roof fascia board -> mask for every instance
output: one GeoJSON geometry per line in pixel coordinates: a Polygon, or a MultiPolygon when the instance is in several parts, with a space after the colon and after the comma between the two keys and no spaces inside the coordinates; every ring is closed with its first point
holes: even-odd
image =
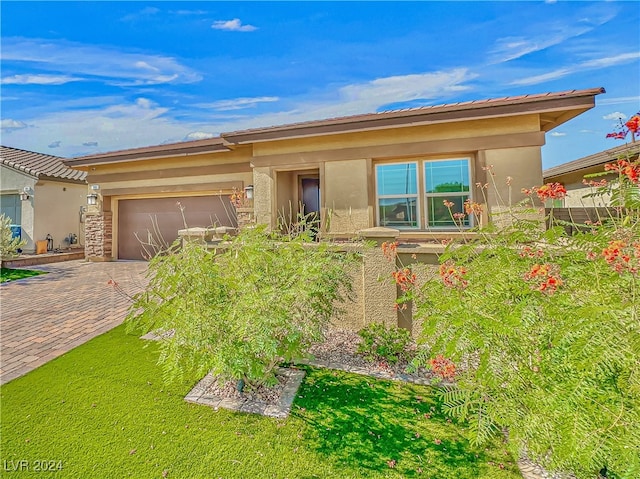
{"type": "Polygon", "coordinates": [[[45,181],[58,182],[72,184],[86,185],[87,183],[86,179],[80,179],[64,178],[45,175],[41,175],[38,179],[40,181],[45,181]]]}
{"type": "Polygon", "coordinates": [[[164,150],[159,147],[150,152],[136,152],[126,151],[116,154],[107,154],[91,157],[87,157],[65,160],[63,163],[70,167],[78,167],[136,161],[141,161],[168,158],[185,157],[202,154],[226,152],[231,151],[231,149],[221,144],[203,146],[203,147],[177,149],[173,150],[164,150]]]}
{"type": "Polygon", "coordinates": [[[591,109],[595,104],[594,95],[587,97],[576,97],[544,99],[524,104],[490,105],[478,105],[475,109],[454,110],[435,112],[424,111],[410,116],[371,118],[349,123],[340,122],[317,125],[313,124],[279,128],[260,131],[234,134],[222,133],[224,138],[235,143],[241,144],[336,134],[404,127],[472,120],[545,113],[570,109],[574,110],[591,109]]]}

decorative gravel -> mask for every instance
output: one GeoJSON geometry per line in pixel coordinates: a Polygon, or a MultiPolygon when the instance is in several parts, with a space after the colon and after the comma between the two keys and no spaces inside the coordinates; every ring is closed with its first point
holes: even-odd
{"type": "Polygon", "coordinates": [[[237,390],[236,384],[222,382],[209,373],[184,397],[187,402],[210,406],[216,410],[219,408],[274,417],[283,418],[288,416],[293,400],[305,374],[302,370],[286,368],[279,368],[277,372],[278,384],[272,387],[263,386],[254,388],[248,387],[240,394],[237,390]]]}
{"type": "Polygon", "coordinates": [[[204,395],[209,395],[232,399],[237,399],[242,402],[255,401],[274,405],[278,402],[289,376],[282,374],[276,374],[277,383],[271,386],[259,385],[260,386],[245,385],[242,393],[238,391],[236,382],[226,382],[219,379],[214,379],[204,391],[204,395]]]}
{"type": "MultiPolygon", "coordinates": [[[[434,384],[434,375],[428,370],[420,368],[412,372],[407,371],[408,364],[400,362],[398,364],[392,365],[382,362],[372,362],[367,360],[361,355],[356,352],[362,339],[357,333],[349,330],[333,328],[326,332],[324,342],[315,345],[310,349],[311,359],[302,362],[314,366],[338,369],[359,374],[372,376],[376,378],[398,380],[420,384],[434,384]]],[[[437,380],[441,385],[450,383],[437,380]]],[[[415,344],[411,348],[415,350],[415,344]]]]}

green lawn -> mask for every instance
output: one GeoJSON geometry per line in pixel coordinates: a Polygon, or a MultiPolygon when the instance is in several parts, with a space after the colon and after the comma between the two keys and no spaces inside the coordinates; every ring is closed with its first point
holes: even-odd
{"type": "Polygon", "coordinates": [[[43,274],[45,273],[43,271],[39,271],[18,269],[0,268],[0,283],[26,278],[43,274]]]}
{"type": "Polygon", "coordinates": [[[464,437],[464,427],[446,421],[430,388],[382,381],[336,371],[309,368],[289,419],[279,420],[189,404],[182,399],[194,382],[167,386],[162,382],[156,345],[127,334],[121,326],[0,388],[2,477],[44,477],[35,467],[45,465],[62,468],[46,477],[103,478],[333,478],[364,478],[395,477],[512,479],[521,477],[500,440],[483,448],[472,448],[464,437]],[[22,473],[8,472],[19,467],[23,467],[22,473]]]}

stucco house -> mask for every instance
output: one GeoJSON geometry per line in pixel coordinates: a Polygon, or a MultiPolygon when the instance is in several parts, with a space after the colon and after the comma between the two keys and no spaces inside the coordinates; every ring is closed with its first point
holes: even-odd
{"type": "Polygon", "coordinates": [[[84,245],[84,213],[87,193],[86,172],[75,170],[65,165],[60,157],[3,146],[0,146],[0,212],[10,217],[13,224],[21,225],[21,235],[28,243],[22,248],[26,252],[34,252],[36,241],[45,239],[50,235],[53,248],[66,248],[84,245]]]}
{"type": "MultiPolygon", "coordinates": [[[[624,159],[628,161],[637,161],[640,154],[640,142],[635,142],[627,143],[569,162],[544,170],[543,175],[545,182],[557,182],[563,184],[567,191],[567,195],[558,206],[569,208],[594,207],[603,207],[608,206],[609,198],[604,196],[584,198],[592,192],[592,188],[582,183],[585,175],[604,172],[604,164],[614,162],[618,159],[624,159]]],[[[611,179],[613,175],[608,175],[591,179],[596,180],[605,179],[611,179]]]]}
{"type": "Polygon", "coordinates": [[[91,195],[95,194],[96,204],[89,206],[86,227],[88,260],[141,259],[141,243],[154,232],[170,243],[184,225],[177,203],[183,208],[187,226],[234,225],[236,219],[228,197],[233,191],[252,190],[255,220],[276,229],[280,221],[294,221],[299,213],[318,215],[323,235],[348,236],[369,227],[384,226],[400,229],[400,240],[421,240],[440,235],[455,236],[457,229],[442,201],[449,200],[460,210],[466,198],[484,204],[484,212],[502,209],[501,199],[509,196],[504,179],[509,175],[515,202],[521,188],[543,183],[541,152],[546,133],[593,107],[602,88],[579,90],[501,98],[390,111],[224,133],[210,139],[109,152],[67,160],[66,165],[86,171],[91,195]],[[476,185],[488,183],[490,173],[498,179],[499,195],[488,189],[486,201],[476,185]]]}

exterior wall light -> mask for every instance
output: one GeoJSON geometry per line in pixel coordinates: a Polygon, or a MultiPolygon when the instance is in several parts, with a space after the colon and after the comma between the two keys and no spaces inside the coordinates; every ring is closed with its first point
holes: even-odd
{"type": "Polygon", "coordinates": [[[30,199],[32,190],[31,189],[29,186],[25,186],[21,192],[19,194],[21,201],[26,201],[30,199]]]}
{"type": "Polygon", "coordinates": [[[98,195],[94,193],[87,195],[87,204],[90,205],[97,205],[98,203],[98,195]]]}
{"type": "Polygon", "coordinates": [[[245,197],[250,200],[252,200],[253,199],[254,187],[253,185],[248,185],[248,186],[244,188],[245,197]]]}

